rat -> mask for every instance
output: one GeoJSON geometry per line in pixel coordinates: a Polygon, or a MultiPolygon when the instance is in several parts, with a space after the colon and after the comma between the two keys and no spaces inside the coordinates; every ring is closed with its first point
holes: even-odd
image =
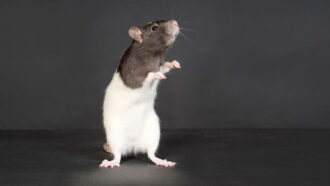
{"type": "Polygon", "coordinates": [[[134,27],[129,28],[128,34],[132,39],[132,43],[126,50],[123,55],[110,83],[106,89],[103,106],[103,122],[107,141],[103,146],[104,150],[112,154],[114,158],[110,161],[105,158],[99,166],[104,168],[109,167],[120,167],[121,157],[129,154],[146,153],[149,159],[156,165],[168,167],[173,167],[177,163],[158,158],[155,154],[159,145],[160,135],[160,123],[159,118],[154,109],[154,104],[157,93],[157,87],[160,80],[166,79],[165,74],[172,69],[181,68],[180,63],[175,60],[169,62],[165,60],[165,55],[167,50],[174,42],[179,32],[179,26],[177,20],[162,20],[150,22],[142,28],[134,27]]]}

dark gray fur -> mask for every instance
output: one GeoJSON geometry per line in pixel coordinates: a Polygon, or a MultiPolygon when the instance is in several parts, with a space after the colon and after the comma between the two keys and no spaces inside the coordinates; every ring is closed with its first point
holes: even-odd
{"type": "Polygon", "coordinates": [[[146,77],[149,72],[156,72],[160,70],[160,66],[165,62],[165,53],[169,47],[167,44],[168,40],[172,37],[167,33],[168,21],[156,21],[152,22],[141,28],[143,41],[144,42],[140,43],[134,40],[128,49],[124,53],[120,61],[117,71],[125,84],[129,87],[133,89],[141,87],[146,77]],[[152,31],[152,26],[157,24],[158,28],[154,31],[152,31]]]}

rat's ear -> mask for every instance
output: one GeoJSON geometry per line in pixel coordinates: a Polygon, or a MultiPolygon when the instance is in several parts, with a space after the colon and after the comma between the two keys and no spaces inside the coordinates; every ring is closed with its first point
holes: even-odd
{"type": "Polygon", "coordinates": [[[129,36],[140,43],[142,43],[143,39],[142,38],[142,32],[139,28],[135,27],[131,27],[129,30],[129,36]]]}

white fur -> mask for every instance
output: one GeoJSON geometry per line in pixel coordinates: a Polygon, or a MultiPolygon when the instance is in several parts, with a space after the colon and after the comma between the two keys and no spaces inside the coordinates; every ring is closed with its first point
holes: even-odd
{"type": "Polygon", "coordinates": [[[135,89],[131,89],[124,84],[118,72],[117,71],[114,75],[112,80],[106,90],[103,108],[104,127],[106,132],[106,139],[113,154],[124,155],[130,153],[148,152],[154,154],[158,147],[160,136],[160,132],[159,119],[154,109],[154,103],[157,92],[157,88],[159,80],[154,78],[152,73],[149,73],[142,87],[135,89]]]}
{"type": "Polygon", "coordinates": [[[105,98],[103,108],[103,112],[104,126],[106,133],[107,142],[109,146],[110,150],[114,157],[112,161],[103,160],[99,167],[119,167],[120,165],[121,156],[130,153],[146,152],[150,160],[157,165],[168,167],[173,167],[176,163],[158,158],[154,155],[159,145],[160,131],[159,119],[154,109],[154,103],[157,93],[157,87],[160,79],[166,78],[164,74],[168,72],[173,68],[180,68],[179,62],[175,61],[170,62],[165,62],[160,68],[160,72],[149,72],[141,88],[133,89],[130,88],[125,85],[118,72],[115,73],[112,80],[106,90],[105,98]]]}

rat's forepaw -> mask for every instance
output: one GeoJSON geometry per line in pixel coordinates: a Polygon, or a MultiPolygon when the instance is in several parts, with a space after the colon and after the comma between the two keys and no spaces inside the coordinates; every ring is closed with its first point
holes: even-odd
{"type": "Polygon", "coordinates": [[[116,167],[120,167],[120,166],[119,162],[112,160],[113,161],[109,161],[105,159],[106,160],[103,160],[101,164],[100,163],[99,167],[105,168],[112,167],[110,168],[116,167]]]}
{"type": "Polygon", "coordinates": [[[175,60],[174,60],[170,63],[172,64],[174,68],[181,68],[181,66],[179,62],[175,60]]]}
{"type": "Polygon", "coordinates": [[[153,74],[155,79],[166,79],[166,76],[161,72],[156,72],[153,74]]]}
{"type": "Polygon", "coordinates": [[[166,159],[162,160],[163,159],[158,159],[153,162],[158,166],[173,167],[177,164],[175,162],[167,161],[166,159]]]}
{"type": "Polygon", "coordinates": [[[166,67],[172,69],[177,68],[181,68],[181,66],[179,62],[175,60],[174,60],[171,62],[166,63],[166,67]]]}

